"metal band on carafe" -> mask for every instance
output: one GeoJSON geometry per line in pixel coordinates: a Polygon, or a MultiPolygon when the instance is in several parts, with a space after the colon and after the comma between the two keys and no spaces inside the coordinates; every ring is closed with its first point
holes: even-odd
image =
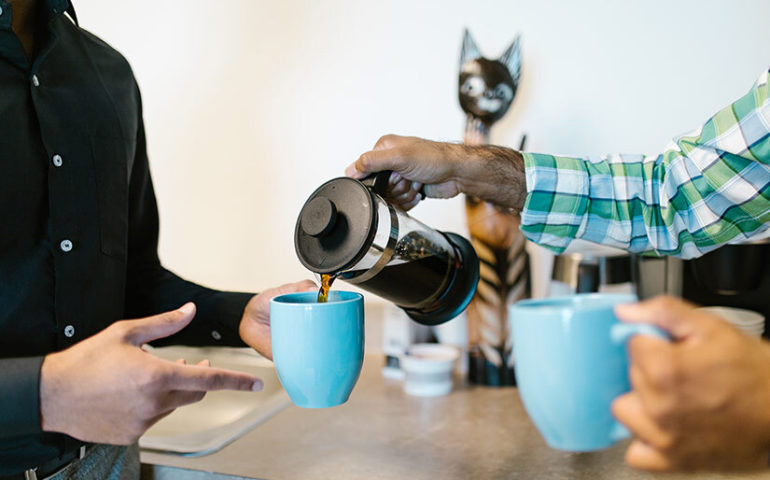
{"type": "MultiPolygon", "coordinates": [[[[398,240],[399,231],[398,216],[394,207],[390,204],[386,204],[390,215],[391,225],[387,243],[376,263],[369,269],[354,277],[345,277],[343,272],[342,277],[347,283],[356,284],[369,280],[379,274],[390,261],[393,257],[398,240]]],[[[375,248],[374,244],[369,248],[375,248]]]]}

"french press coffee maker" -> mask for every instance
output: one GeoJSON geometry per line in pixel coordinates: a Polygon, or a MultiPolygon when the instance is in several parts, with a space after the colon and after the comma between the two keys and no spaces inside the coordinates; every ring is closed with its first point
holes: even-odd
{"type": "Polygon", "coordinates": [[[301,209],[295,228],[295,249],[300,262],[308,269],[318,274],[330,274],[390,301],[402,308],[413,320],[425,325],[437,325],[458,316],[467,306],[475,292],[479,277],[479,264],[477,256],[469,241],[456,234],[437,231],[412,218],[405,212],[388,203],[385,199],[390,172],[381,172],[362,181],[346,177],[335,178],[323,184],[312,193],[301,209]]]}

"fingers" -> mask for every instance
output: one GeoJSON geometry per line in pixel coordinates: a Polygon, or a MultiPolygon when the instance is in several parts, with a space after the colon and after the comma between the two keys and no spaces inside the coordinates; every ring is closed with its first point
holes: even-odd
{"type": "Polygon", "coordinates": [[[461,186],[457,176],[455,157],[450,150],[451,144],[430,141],[416,137],[403,137],[392,135],[386,135],[379,140],[373,150],[364,153],[352,164],[345,169],[346,176],[358,179],[362,179],[373,173],[388,170],[392,171],[388,193],[393,200],[403,208],[408,209],[414,206],[425,184],[424,192],[422,197],[429,196],[437,198],[450,198],[460,193],[461,186]]]}
{"type": "MultiPolygon", "coordinates": [[[[172,390],[166,394],[163,405],[160,409],[162,413],[158,418],[153,420],[152,423],[154,423],[158,420],[178,407],[198,402],[204,398],[206,391],[186,390],[172,390]]],[[[207,359],[203,359],[195,365],[202,367],[210,367],[210,361],[207,359]]],[[[181,358],[173,362],[177,365],[187,365],[185,359],[181,358]]]]}
{"type": "Polygon", "coordinates": [[[372,150],[361,155],[358,160],[346,168],[345,173],[347,176],[358,179],[362,179],[372,173],[387,170],[399,171],[403,167],[404,161],[397,151],[392,149],[385,150],[372,150]]]}
{"type": "Polygon", "coordinates": [[[239,327],[239,333],[242,339],[250,346],[267,358],[272,358],[272,351],[270,339],[270,300],[279,295],[296,292],[317,291],[318,287],[314,282],[307,280],[283,285],[269,289],[252,298],[247,305],[243,319],[239,327]]]}
{"type": "Polygon", "coordinates": [[[424,184],[419,182],[413,182],[412,187],[412,189],[415,193],[415,197],[418,201],[426,198],[426,195],[424,191],[424,184]]]}
{"type": "Polygon", "coordinates": [[[624,304],[615,306],[615,313],[621,321],[632,323],[649,323],[660,327],[667,331],[677,340],[683,339],[698,331],[702,326],[703,315],[699,315],[693,306],[685,302],[671,297],[662,296],[634,304],[624,304]]]}
{"type": "Polygon", "coordinates": [[[646,407],[650,415],[658,421],[676,405],[677,393],[682,386],[681,359],[677,345],[656,337],[637,335],[628,342],[628,351],[630,362],[630,367],[629,371],[631,383],[635,392],[646,407]]]}
{"type": "Polygon", "coordinates": [[[176,310],[167,312],[152,316],[135,320],[127,320],[120,322],[126,330],[125,337],[127,341],[137,346],[150,342],[154,340],[167,337],[178,332],[188,325],[193,318],[196,310],[194,304],[189,302],[176,310]]]}
{"type": "Polygon", "coordinates": [[[314,282],[310,280],[302,280],[302,281],[284,284],[277,287],[271,288],[266,290],[257,296],[262,300],[268,301],[276,296],[292,293],[318,290],[318,285],[314,282]]]}
{"type": "Polygon", "coordinates": [[[384,150],[394,148],[400,143],[408,137],[405,137],[393,134],[386,134],[378,139],[373,148],[373,150],[384,150]]]}
{"type": "Polygon", "coordinates": [[[179,407],[201,401],[205,397],[206,391],[190,391],[176,390],[168,393],[164,401],[165,407],[162,411],[166,412],[171,411],[179,407]]]}
{"type": "Polygon", "coordinates": [[[611,407],[613,415],[631,431],[634,436],[641,440],[646,444],[661,449],[671,448],[674,440],[672,436],[657,425],[645,410],[642,403],[641,398],[635,391],[621,396],[614,400],[611,407]]]}
{"type": "MultiPolygon", "coordinates": [[[[201,366],[206,366],[206,367],[210,366],[210,362],[208,359],[204,359],[197,363],[196,365],[201,366]]],[[[187,365],[186,360],[182,358],[178,358],[174,363],[176,364],[183,365],[187,365]]]]}
{"type": "Polygon", "coordinates": [[[203,366],[190,366],[174,365],[168,384],[169,390],[196,391],[227,390],[258,391],[263,387],[263,381],[251,374],[203,366]]]}
{"type": "Polygon", "coordinates": [[[408,192],[412,189],[412,182],[401,177],[401,175],[397,172],[392,172],[389,179],[389,184],[388,193],[390,197],[395,198],[408,192]]]}
{"type": "Polygon", "coordinates": [[[639,440],[634,440],[627,450],[625,458],[627,463],[633,467],[645,470],[658,471],[664,471],[671,470],[674,466],[665,455],[651,446],[639,440]]]}
{"type": "Polygon", "coordinates": [[[674,344],[666,340],[648,335],[634,335],[628,342],[628,352],[632,364],[653,362],[658,363],[665,363],[670,359],[673,354],[672,349],[674,348],[674,344]]]}
{"type": "Polygon", "coordinates": [[[318,285],[314,282],[310,280],[303,280],[301,281],[283,285],[278,288],[285,289],[284,293],[289,293],[309,291],[318,290],[318,285]]]}
{"type": "Polygon", "coordinates": [[[360,180],[366,177],[367,175],[360,172],[357,166],[358,160],[351,164],[346,167],[344,172],[346,176],[360,180]]]}
{"type": "Polygon", "coordinates": [[[422,194],[423,198],[451,198],[463,192],[456,182],[444,182],[446,183],[432,184],[425,184],[422,188],[422,194]]]}
{"type": "Polygon", "coordinates": [[[400,208],[405,211],[408,211],[413,208],[421,201],[421,197],[419,196],[409,202],[401,204],[400,208]]]}
{"type": "Polygon", "coordinates": [[[402,209],[407,210],[415,206],[422,198],[420,191],[423,185],[418,182],[412,182],[401,177],[397,172],[392,172],[390,180],[390,187],[388,192],[388,196],[395,204],[400,206],[402,209]]]}

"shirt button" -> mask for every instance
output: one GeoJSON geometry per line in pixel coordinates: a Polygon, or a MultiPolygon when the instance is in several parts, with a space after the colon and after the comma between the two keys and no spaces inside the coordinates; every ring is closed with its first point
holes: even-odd
{"type": "Polygon", "coordinates": [[[57,154],[55,154],[52,158],[53,165],[57,167],[58,167],[62,166],[63,162],[63,160],[61,156],[57,154]]]}
{"type": "Polygon", "coordinates": [[[73,244],[69,239],[65,239],[60,242],[60,249],[64,252],[69,252],[73,249],[73,244]]]}
{"type": "Polygon", "coordinates": [[[67,325],[64,329],[64,335],[69,338],[70,338],[74,336],[75,330],[73,326],[71,325],[67,325]]]}
{"type": "Polygon", "coordinates": [[[32,77],[32,82],[35,87],[38,87],[40,84],[39,80],[36,74],[35,73],[32,77]]]}
{"type": "Polygon", "coordinates": [[[222,336],[221,335],[218,331],[214,330],[212,330],[211,334],[214,339],[217,340],[221,340],[222,336]]]}

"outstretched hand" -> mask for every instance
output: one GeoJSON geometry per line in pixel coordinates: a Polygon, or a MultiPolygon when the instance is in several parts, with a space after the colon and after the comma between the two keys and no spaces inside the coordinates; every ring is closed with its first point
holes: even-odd
{"type": "Polygon", "coordinates": [[[225,389],[250,391],[262,389],[262,381],[251,374],[209,367],[207,361],[197,365],[186,365],[183,361],[171,362],[156,357],[142,350],[141,346],[145,343],[172,335],[187,326],[195,314],[195,306],[189,302],[180,309],[141,319],[118,321],[99,333],[82,341],[63,351],[47,355],[41,368],[40,395],[41,422],[43,431],[64,433],[85,442],[119,444],[125,445],[133,443],[152,425],[178,407],[201,400],[207,391],[225,389]]]}

